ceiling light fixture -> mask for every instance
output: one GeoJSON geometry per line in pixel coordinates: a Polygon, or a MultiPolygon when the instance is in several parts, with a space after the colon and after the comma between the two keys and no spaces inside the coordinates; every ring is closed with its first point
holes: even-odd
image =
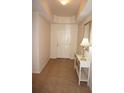
{"type": "Polygon", "coordinates": [[[71,1],[69,0],[59,0],[59,2],[63,5],[65,5],[69,3],[71,1]]]}

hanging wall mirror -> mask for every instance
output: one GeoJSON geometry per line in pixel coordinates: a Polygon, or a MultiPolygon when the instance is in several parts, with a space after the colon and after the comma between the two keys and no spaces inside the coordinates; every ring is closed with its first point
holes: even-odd
{"type": "Polygon", "coordinates": [[[84,31],[83,40],[85,38],[86,40],[87,38],[90,44],[91,47],[91,33],[92,21],[90,21],[85,24],[84,25],[84,31]]]}

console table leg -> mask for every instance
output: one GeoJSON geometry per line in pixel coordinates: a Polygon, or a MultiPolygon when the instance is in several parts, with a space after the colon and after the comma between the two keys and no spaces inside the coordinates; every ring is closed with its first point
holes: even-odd
{"type": "Polygon", "coordinates": [[[80,85],[81,73],[81,68],[79,68],[79,85],[80,85]]]}

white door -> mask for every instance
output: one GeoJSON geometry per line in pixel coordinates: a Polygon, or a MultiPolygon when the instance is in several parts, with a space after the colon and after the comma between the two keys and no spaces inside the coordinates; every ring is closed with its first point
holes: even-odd
{"type": "Polygon", "coordinates": [[[67,25],[63,25],[65,24],[61,25],[60,24],[56,26],[58,27],[56,28],[60,28],[56,30],[58,31],[56,31],[57,33],[57,58],[70,58],[70,45],[71,41],[70,43],[71,36],[70,29],[68,29],[67,25]]]}
{"type": "Polygon", "coordinates": [[[77,29],[78,31],[76,23],[75,25],[73,24],[52,24],[51,27],[51,57],[54,58],[71,58],[72,60],[74,53],[74,51],[76,50],[77,34],[77,29]]]}

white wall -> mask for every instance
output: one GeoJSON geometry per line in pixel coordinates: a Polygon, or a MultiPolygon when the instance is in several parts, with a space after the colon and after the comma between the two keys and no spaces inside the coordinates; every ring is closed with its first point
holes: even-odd
{"type": "Polygon", "coordinates": [[[40,54],[39,61],[40,61],[39,66],[41,72],[42,70],[45,66],[49,60],[50,54],[50,24],[41,16],[39,16],[39,32],[40,30],[39,35],[40,35],[39,38],[39,56],[40,54]]]}
{"type": "Polygon", "coordinates": [[[50,51],[50,28],[49,30],[50,26],[49,23],[37,12],[33,12],[32,17],[33,22],[32,23],[32,40],[33,38],[32,42],[33,40],[32,45],[33,43],[32,48],[32,52],[33,50],[32,57],[32,72],[35,73],[40,73],[45,66],[49,59],[50,51]]]}
{"type": "Polygon", "coordinates": [[[53,18],[52,22],[55,23],[76,23],[76,17],[75,16],[69,17],[63,17],[54,15],[53,18]]]}
{"type": "Polygon", "coordinates": [[[32,14],[32,72],[35,73],[39,73],[39,36],[38,23],[38,13],[36,12],[32,14]]]}
{"type": "Polygon", "coordinates": [[[56,39],[57,41],[56,31],[54,29],[54,24],[51,24],[50,31],[50,58],[56,58],[57,56],[57,44],[56,39]]]}

